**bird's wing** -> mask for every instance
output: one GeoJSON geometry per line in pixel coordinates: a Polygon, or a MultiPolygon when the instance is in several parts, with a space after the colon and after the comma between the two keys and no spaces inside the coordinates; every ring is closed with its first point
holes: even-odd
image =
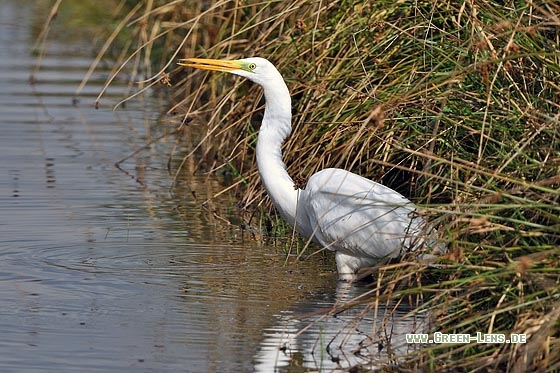
{"type": "Polygon", "coordinates": [[[423,219],[416,217],[414,204],[394,190],[342,169],[326,169],[313,175],[302,193],[298,210],[304,212],[308,219],[316,240],[328,249],[339,251],[348,255],[381,259],[398,256],[404,246],[410,243],[410,237],[419,230],[423,219]]]}

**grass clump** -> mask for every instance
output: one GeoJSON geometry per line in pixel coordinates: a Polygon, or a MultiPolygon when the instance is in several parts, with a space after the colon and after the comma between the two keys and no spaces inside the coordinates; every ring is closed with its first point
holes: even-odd
{"type": "Polygon", "coordinates": [[[419,266],[381,268],[391,284],[409,276],[412,267],[416,278],[404,288],[385,286],[376,290],[386,301],[429,293],[420,307],[437,316],[436,330],[448,333],[526,333],[526,345],[504,344],[433,345],[407,356],[400,366],[435,370],[496,371],[540,371],[560,367],[559,321],[560,317],[560,133],[560,6],[552,0],[499,2],[473,1],[368,2],[343,0],[311,2],[301,0],[249,2],[223,0],[198,3],[190,7],[183,1],[163,3],[147,1],[134,9],[133,24],[145,31],[145,40],[131,56],[164,56],[153,81],[171,76],[175,89],[171,91],[172,113],[177,113],[183,134],[196,140],[187,155],[196,159],[198,172],[232,174],[235,182],[223,190],[235,192],[247,211],[273,212],[258,179],[253,153],[263,106],[263,95],[247,82],[231,77],[172,68],[176,57],[238,58],[258,55],[271,59],[283,74],[293,96],[293,134],[283,147],[289,173],[302,184],[314,173],[326,167],[342,167],[390,186],[425,208],[451,249],[433,282],[425,279],[435,276],[431,268],[419,266]]]}

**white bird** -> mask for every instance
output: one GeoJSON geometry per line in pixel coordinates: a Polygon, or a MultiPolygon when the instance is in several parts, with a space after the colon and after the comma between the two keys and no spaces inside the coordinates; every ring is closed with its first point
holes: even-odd
{"type": "Polygon", "coordinates": [[[426,240],[425,222],[416,212],[417,208],[411,201],[392,189],[343,169],[329,168],[316,173],[310,177],[305,188],[297,188],[288,173],[282,158],[281,144],[291,134],[291,99],[289,91],[281,75],[272,63],[263,58],[255,57],[237,60],[222,60],[191,58],[179,60],[179,65],[201,69],[227,72],[244,77],[258,84],[264,89],[265,101],[265,110],[257,141],[256,154],[258,169],[262,182],[273,204],[283,219],[307,239],[311,238],[324,247],[334,252],[340,280],[353,281],[359,269],[381,263],[389,259],[397,257],[408,250],[414,250],[436,243],[432,233],[426,240]]]}

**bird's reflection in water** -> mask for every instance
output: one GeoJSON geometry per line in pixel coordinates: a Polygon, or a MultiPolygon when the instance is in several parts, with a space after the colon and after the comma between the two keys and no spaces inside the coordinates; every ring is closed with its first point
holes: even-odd
{"type": "Polygon", "coordinates": [[[414,306],[401,302],[400,304],[375,302],[375,297],[366,286],[339,282],[336,293],[323,296],[298,305],[297,309],[277,315],[277,324],[265,331],[265,335],[255,359],[255,372],[291,372],[295,367],[323,371],[335,371],[339,369],[346,371],[351,367],[360,366],[371,369],[396,364],[420,346],[406,343],[406,333],[424,333],[428,328],[429,318],[414,312],[414,306]]]}

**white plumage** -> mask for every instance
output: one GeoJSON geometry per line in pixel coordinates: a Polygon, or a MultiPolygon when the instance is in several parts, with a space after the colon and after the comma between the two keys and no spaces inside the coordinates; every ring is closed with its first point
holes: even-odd
{"type": "MultiPolygon", "coordinates": [[[[327,249],[335,251],[337,267],[340,279],[353,280],[358,270],[398,256],[407,250],[414,250],[424,245],[435,246],[434,232],[430,232],[429,241],[425,237],[425,221],[416,215],[416,205],[392,189],[342,169],[329,168],[312,175],[304,189],[297,189],[283,162],[281,144],[291,132],[291,100],[288,88],[278,70],[266,59],[256,57],[230,61],[191,58],[180,61],[180,65],[202,69],[228,72],[245,77],[260,85],[264,90],[266,103],[264,115],[257,142],[256,155],[259,173],[266,191],[282,218],[306,238],[310,238],[327,249]]],[[[440,246],[435,249],[439,253],[445,249],[440,246]]]]}

